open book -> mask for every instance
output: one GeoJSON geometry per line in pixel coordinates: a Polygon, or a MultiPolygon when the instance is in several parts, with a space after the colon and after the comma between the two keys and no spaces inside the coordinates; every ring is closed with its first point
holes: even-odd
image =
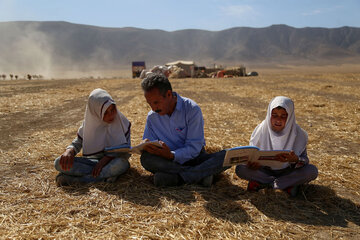
{"type": "Polygon", "coordinates": [[[263,166],[266,166],[274,168],[281,168],[285,162],[278,161],[276,155],[282,153],[291,153],[287,150],[276,150],[264,151],[255,146],[241,146],[239,147],[231,148],[226,150],[226,154],[224,160],[223,166],[230,166],[234,165],[247,164],[248,161],[256,162],[263,166]]]}
{"type": "Polygon", "coordinates": [[[105,147],[105,152],[114,153],[134,153],[141,154],[144,147],[151,144],[161,148],[162,146],[160,142],[158,141],[149,141],[140,144],[136,146],[132,147],[128,145],[122,145],[106,148],[105,147]]]}

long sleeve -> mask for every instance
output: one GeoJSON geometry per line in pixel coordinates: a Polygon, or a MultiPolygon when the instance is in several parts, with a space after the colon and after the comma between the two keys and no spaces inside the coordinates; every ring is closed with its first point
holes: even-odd
{"type": "Polygon", "coordinates": [[[75,156],[76,155],[80,152],[82,148],[82,144],[83,142],[82,138],[77,135],[69,146],[68,145],[66,149],[71,148],[73,148],[75,152],[75,156]]]}
{"type": "Polygon", "coordinates": [[[127,132],[125,133],[125,137],[128,145],[131,146],[131,123],[129,123],[129,126],[127,132]]]}
{"type": "Polygon", "coordinates": [[[305,148],[303,152],[300,154],[299,159],[300,162],[304,162],[304,164],[308,164],[309,163],[309,159],[307,153],[307,149],[305,148]]]}
{"type": "Polygon", "coordinates": [[[183,164],[188,161],[198,156],[201,150],[204,145],[205,140],[204,139],[204,133],[203,126],[204,124],[202,114],[200,108],[197,108],[196,111],[191,112],[190,116],[187,116],[188,120],[185,144],[180,148],[174,150],[174,161],[180,164],[183,164]]]}
{"type": "Polygon", "coordinates": [[[309,164],[309,159],[307,155],[307,149],[305,148],[303,152],[299,155],[301,156],[297,156],[299,157],[299,161],[295,166],[295,168],[299,168],[305,165],[309,164]]]}
{"type": "Polygon", "coordinates": [[[145,127],[144,133],[143,135],[143,139],[147,139],[151,141],[158,140],[162,140],[158,138],[158,137],[155,133],[152,127],[151,120],[150,122],[149,116],[148,116],[145,127]]]}
{"type": "Polygon", "coordinates": [[[205,145],[204,132],[204,122],[201,110],[199,106],[195,102],[190,99],[181,97],[182,96],[177,95],[177,104],[174,112],[170,115],[160,115],[155,112],[150,111],[148,115],[144,132],[143,139],[156,140],[160,140],[166,143],[166,144],[174,155],[174,162],[182,164],[198,156],[205,145]]]}

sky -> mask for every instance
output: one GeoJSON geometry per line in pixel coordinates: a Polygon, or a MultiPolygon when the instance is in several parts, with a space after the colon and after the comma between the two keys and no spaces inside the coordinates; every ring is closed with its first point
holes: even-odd
{"type": "Polygon", "coordinates": [[[155,0],[151,1],[137,0],[123,1],[119,0],[0,0],[0,22],[17,21],[65,21],[73,23],[92,25],[104,27],[134,27],[146,29],[159,29],[167,31],[173,31],[185,29],[199,29],[217,31],[237,27],[253,27],[257,28],[266,27],[275,24],[285,24],[296,28],[313,27],[335,28],[345,26],[360,27],[360,0],[230,0],[155,0]]]}

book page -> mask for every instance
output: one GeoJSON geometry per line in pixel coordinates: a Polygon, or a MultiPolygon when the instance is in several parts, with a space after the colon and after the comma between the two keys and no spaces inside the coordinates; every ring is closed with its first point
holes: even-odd
{"type": "Polygon", "coordinates": [[[277,159],[276,155],[282,153],[288,153],[291,151],[283,150],[285,151],[279,150],[274,150],[272,151],[258,151],[255,155],[254,163],[255,162],[256,162],[263,166],[267,166],[272,168],[275,169],[281,169],[284,165],[288,164],[286,162],[282,162],[277,159]]]}
{"type": "Polygon", "coordinates": [[[226,154],[224,160],[223,166],[230,166],[234,165],[247,164],[247,162],[254,159],[254,152],[255,154],[258,150],[258,148],[257,147],[249,146],[242,146],[244,147],[239,147],[228,149],[226,150],[226,154]]]}
{"type": "Polygon", "coordinates": [[[157,141],[151,141],[145,142],[131,148],[131,153],[135,153],[140,154],[142,153],[144,147],[150,144],[154,145],[161,148],[162,146],[160,142],[156,140],[157,141]]]}

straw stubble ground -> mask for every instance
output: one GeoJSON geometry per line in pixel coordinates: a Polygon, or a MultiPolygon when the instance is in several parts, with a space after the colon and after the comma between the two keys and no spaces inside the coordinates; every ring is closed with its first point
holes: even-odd
{"type": "Polygon", "coordinates": [[[88,94],[95,88],[100,87],[108,90],[118,103],[118,107],[132,123],[132,143],[140,143],[147,113],[149,108],[142,94],[138,79],[7,81],[0,81],[0,142],[1,146],[0,167],[0,239],[131,239],[135,238],[152,239],[287,239],[298,238],[331,239],[335,238],[358,239],[360,235],[359,165],[360,127],[360,73],[328,74],[324,73],[308,74],[294,72],[282,74],[270,74],[252,78],[216,79],[171,79],[174,89],[179,93],[196,101],[202,109],[205,121],[205,134],[208,151],[212,152],[231,147],[247,144],[252,131],[265,116],[267,106],[272,97],[279,95],[291,97],[295,103],[297,121],[309,134],[308,154],[311,162],[319,168],[319,177],[304,189],[297,198],[290,198],[284,193],[271,191],[255,193],[245,192],[247,182],[237,178],[232,167],[221,175],[213,187],[187,186],[161,189],[153,186],[152,176],[141,167],[138,154],[131,157],[131,169],[114,184],[101,183],[79,187],[56,187],[54,180],[56,175],[52,162],[73,139],[82,120],[88,94]]]}

